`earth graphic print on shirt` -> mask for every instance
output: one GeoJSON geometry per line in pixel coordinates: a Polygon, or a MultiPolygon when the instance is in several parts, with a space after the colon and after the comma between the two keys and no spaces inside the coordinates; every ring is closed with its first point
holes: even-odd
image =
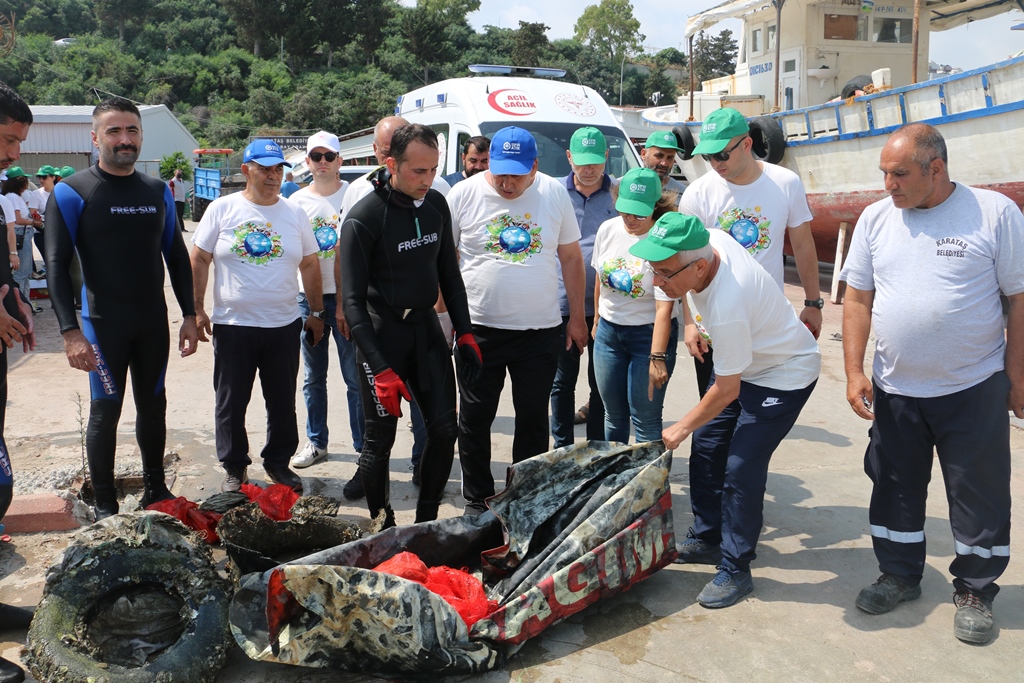
{"type": "Polygon", "coordinates": [[[235,242],[230,251],[243,259],[258,265],[266,264],[273,259],[279,257],[283,254],[280,235],[272,231],[270,223],[262,224],[252,221],[247,221],[234,230],[235,242]]]}
{"type": "Polygon", "coordinates": [[[748,213],[743,209],[736,207],[726,211],[717,218],[718,227],[728,233],[753,256],[771,246],[771,240],[769,233],[770,221],[760,214],[761,206],[755,206],[752,212],[748,213]]]}
{"type": "Polygon", "coordinates": [[[602,264],[602,285],[634,299],[644,296],[645,291],[642,285],[643,274],[641,261],[637,260],[628,261],[624,258],[620,257],[607,260],[602,264]]]}
{"type": "Polygon", "coordinates": [[[531,214],[527,213],[522,217],[513,217],[508,214],[504,214],[496,218],[487,225],[488,239],[485,245],[485,249],[505,260],[514,263],[524,263],[530,256],[542,252],[541,227],[531,221],[531,214]]]}
{"type": "Polygon", "coordinates": [[[329,259],[335,256],[338,239],[337,215],[331,217],[333,222],[326,219],[320,216],[316,216],[312,219],[311,224],[318,247],[318,257],[322,259],[329,259]]]}

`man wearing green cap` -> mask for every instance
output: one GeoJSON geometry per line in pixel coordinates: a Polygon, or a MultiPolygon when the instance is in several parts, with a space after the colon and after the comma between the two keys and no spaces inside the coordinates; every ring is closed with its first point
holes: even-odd
{"type": "Polygon", "coordinates": [[[681,151],[675,134],[670,131],[658,131],[649,136],[641,153],[641,157],[646,167],[656,172],[661,179],[664,191],[680,196],[684,193],[687,185],[671,177],[671,172],[675,164],[677,152],[681,151]]]}
{"type": "MultiPolygon", "coordinates": [[[[592,329],[595,315],[594,292],[596,272],[591,263],[596,234],[602,223],[616,216],[611,190],[613,182],[605,170],[608,153],[606,138],[598,128],[585,127],[574,131],[566,154],[572,171],[562,181],[567,191],[580,227],[581,238],[579,242],[585,265],[584,309],[588,329],[592,329]]],[[[551,392],[551,430],[555,447],[570,446],[574,440],[574,419],[576,415],[575,389],[579,372],[580,355],[575,348],[565,349],[564,338],[569,319],[569,303],[561,277],[559,277],[559,303],[561,315],[563,344],[560,348],[555,378],[551,392]]],[[[590,389],[586,412],[587,438],[593,440],[604,440],[604,410],[595,375],[593,362],[594,340],[590,337],[587,348],[591,361],[588,365],[588,385],[590,389]]]]}
{"type": "MultiPolygon", "coordinates": [[[[783,288],[783,247],[785,236],[789,236],[806,299],[799,316],[816,338],[821,332],[823,301],[820,296],[817,254],[810,230],[811,214],[802,182],[795,173],[786,168],[754,159],[748,124],[741,113],[731,108],[721,108],[708,115],[702,126],[699,143],[692,153],[702,156],[710,170],[690,184],[680,204],[680,212],[699,217],[708,229],[717,228],[729,234],[765,268],[779,287],[783,288]]],[[[685,310],[684,342],[695,359],[699,391],[706,391],[713,364],[712,350],[697,330],[689,311],[685,310]]]]}
{"type": "Polygon", "coordinates": [[[654,273],[653,283],[673,298],[681,298],[690,292],[705,327],[716,343],[713,383],[697,405],[680,420],[662,432],[666,447],[675,449],[692,434],[689,468],[691,504],[695,522],[679,548],[679,563],[717,564],[718,572],[696,599],[707,608],[729,607],[753,589],[750,566],[763,522],[762,510],[769,462],[777,446],[792,428],[815,385],[820,369],[820,354],[815,340],[769,275],[735,240],[721,230],[706,230],[699,218],[672,212],[661,217],[644,240],[630,248],[630,254],[649,261],[654,273]]]}

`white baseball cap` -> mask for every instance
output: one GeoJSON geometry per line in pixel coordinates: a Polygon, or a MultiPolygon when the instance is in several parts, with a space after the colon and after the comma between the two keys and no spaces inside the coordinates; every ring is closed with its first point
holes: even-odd
{"type": "Polygon", "coordinates": [[[340,143],[337,136],[326,131],[320,131],[308,138],[307,145],[307,153],[318,147],[322,147],[327,149],[336,153],[340,153],[340,143]]]}

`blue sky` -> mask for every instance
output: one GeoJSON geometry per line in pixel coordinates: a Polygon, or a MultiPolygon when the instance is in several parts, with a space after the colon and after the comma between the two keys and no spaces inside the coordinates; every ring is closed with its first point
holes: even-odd
{"type": "MultiPolygon", "coordinates": [[[[933,61],[967,69],[979,67],[1004,59],[1010,54],[1024,49],[1024,31],[1010,31],[1010,26],[1024,22],[1024,13],[1019,10],[947,31],[932,33],[929,58],[933,61]]],[[[581,2],[553,2],[549,0],[482,0],[481,9],[469,15],[470,24],[477,30],[488,24],[517,29],[519,20],[534,22],[542,21],[549,27],[548,38],[554,39],[572,36],[574,24],[587,4],[597,4],[597,0],[585,0],[581,2]]],[[[721,3],[721,0],[633,0],[634,16],[641,21],[641,31],[646,37],[645,44],[651,52],[667,47],[685,49],[683,34],[686,17],[721,3]]],[[[719,25],[738,30],[740,23],[733,20],[719,25]]],[[[404,0],[406,4],[415,4],[410,0],[404,0]]]]}

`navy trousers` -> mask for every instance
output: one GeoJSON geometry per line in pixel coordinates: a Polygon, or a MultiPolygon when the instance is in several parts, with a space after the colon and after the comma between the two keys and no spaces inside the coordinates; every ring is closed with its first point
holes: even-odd
{"type": "Polygon", "coordinates": [[[803,389],[782,391],[741,381],[740,396],[716,417],[693,433],[689,466],[691,498],[695,536],[712,545],[721,545],[724,566],[732,570],[749,571],[750,562],[756,557],[755,548],[763,524],[763,503],[770,459],[781,441],[789,433],[816,385],[816,381],[803,389]]]}
{"type": "Polygon", "coordinates": [[[873,483],[869,515],[873,545],[882,572],[893,574],[912,586],[921,582],[926,553],[924,529],[927,493],[935,451],[943,474],[956,553],[950,567],[956,590],[967,588],[991,600],[1000,588],[994,583],[1008,565],[1010,533],[1010,456],[1007,400],[1011,382],[1002,370],[974,387],[942,397],[916,398],[887,393],[874,385],[874,419],[865,458],[865,471],[873,483]]]}

